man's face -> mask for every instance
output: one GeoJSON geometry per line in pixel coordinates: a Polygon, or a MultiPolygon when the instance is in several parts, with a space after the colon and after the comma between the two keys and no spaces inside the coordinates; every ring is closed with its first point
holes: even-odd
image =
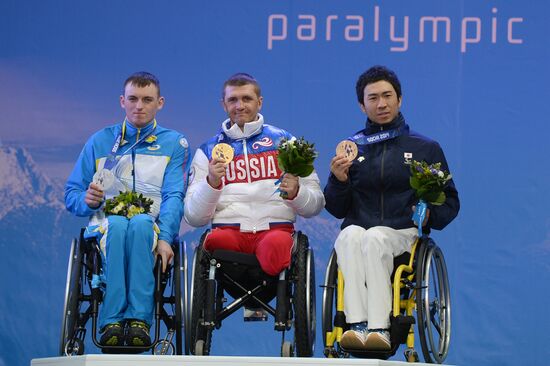
{"type": "Polygon", "coordinates": [[[162,109],[164,102],[164,98],[158,95],[158,89],[154,84],[150,84],[144,87],[139,87],[130,83],[125,86],[124,95],[120,95],[120,101],[121,107],[125,109],[127,118],[135,127],[140,128],[144,127],[149,122],[153,120],[158,110],[162,109]]]}
{"type": "Polygon", "coordinates": [[[379,124],[385,124],[390,122],[398,115],[401,104],[402,98],[397,98],[397,95],[392,85],[386,81],[382,80],[367,85],[364,90],[364,97],[363,104],[359,104],[362,110],[368,117],[372,121],[379,124]]]}
{"type": "Polygon", "coordinates": [[[257,115],[261,108],[263,100],[262,96],[257,96],[254,85],[250,84],[246,84],[242,86],[226,86],[224,99],[222,101],[223,108],[228,115],[232,123],[236,123],[242,129],[245,123],[251,122],[257,120],[257,115]]]}

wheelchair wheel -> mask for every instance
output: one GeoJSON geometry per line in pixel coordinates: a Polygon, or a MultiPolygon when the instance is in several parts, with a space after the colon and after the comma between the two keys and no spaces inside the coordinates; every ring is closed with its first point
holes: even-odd
{"type": "Polygon", "coordinates": [[[187,274],[187,261],[185,249],[185,243],[181,243],[174,252],[173,266],[174,270],[174,277],[173,284],[174,288],[175,304],[176,341],[175,351],[177,355],[188,354],[188,350],[189,348],[186,330],[187,326],[187,274]]]}
{"type": "Polygon", "coordinates": [[[202,246],[198,246],[195,250],[194,254],[192,270],[193,270],[191,281],[191,294],[190,307],[191,311],[190,318],[189,336],[190,344],[190,352],[195,355],[208,355],[210,350],[212,330],[201,324],[204,318],[206,299],[206,275],[208,271],[208,267],[203,258],[204,255],[202,246]]]}
{"type": "Polygon", "coordinates": [[[445,262],[441,249],[429,238],[423,245],[419,254],[419,260],[417,264],[417,282],[418,286],[416,298],[417,318],[420,341],[425,362],[430,363],[443,363],[447,355],[449,347],[451,327],[451,317],[450,290],[445,262]]]}
{"type": "Polygon", "coordinates": [[[82,355],[84,352],[84,345],[83,340],[76,337],[76,333],[79,315],[80,303],[79,299],[81,294],[83,282],[82,267],[82,262],[83,254],[81,244],[78,240],[73,239],[71,246],[68,266],[63,315],[62,322],[60,346],[59,353],[61,356],[70,355],[82,355]]]}
{"type": "Polygon", "coordinates": [[[309,247],[307,236],[298,233],[297,244],[297,249],[293,271],[295,283],[294,286],[294,292],[295,333],[296,353],[298,357],[311,357],[314,351],[316,327],[315,275],[313,251],[309,247]]]}
{"type": "Polygon", "coordinates": [[[286,341],[282,344],[281,351],[281,357],[293,357],[294,355],[294,347],[292,342],[286,341]]]}
{"type": "Polygon", "coordinates": [[[327,334],[333,331],[333,319],[336,307],[337,287],[337,282],[338,270],[336,257],[336,253],[333,248],[330,256],[325,276],[325,282],[323,288],[322,311],[322,331],[323,343],[325,348],[324,351],[326,357],[332,354],[333,344],[327,344],[327,334]]]}

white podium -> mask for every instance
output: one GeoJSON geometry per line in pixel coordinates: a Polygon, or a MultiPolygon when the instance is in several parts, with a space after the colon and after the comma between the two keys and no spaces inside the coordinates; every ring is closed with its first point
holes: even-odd
{"type": "Polygon", "coordinates": [[[356,359],[352,358],[342,359],[314,358],[253,357],[235,356],[166,356],[144,355],[116,355],[93,354],[87,355],[67,357],[57,357],[33,359],[30,366],[146,366],[166,366],[278,366],[324,365],[351,366],[402,366],[409,365],[420,366],[429,364],[421,363],[417,363],[411,364],[403,361],[399,361],[368,359],[356,359]]]}

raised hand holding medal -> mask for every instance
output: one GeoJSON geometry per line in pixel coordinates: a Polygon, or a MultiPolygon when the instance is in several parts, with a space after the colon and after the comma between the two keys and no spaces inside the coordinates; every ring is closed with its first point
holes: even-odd
{"type": "Polygon", "coordinates": [[[358,153],[358,148],[354,141],[347,140],[343,140],[337,145],[336,150],[336,155],[331,161],[330,168],[331,172],[339,181],[343,182],[347,182],[349,177],[348,173],[353,161],[357,157],[358,153]]]}
{"type": "Polygon", "coordinates": [[[233,160],[234,155],[234,151],[232,147],[228,144],[224,143],[217,143],[212,150],[212,154],[211,159],[209,163],[208,170],[209,170],[207,180],[211,187],[218,189],[222,183],[222,177],[225,176],[225,171],[227,164],[233,160]]]}

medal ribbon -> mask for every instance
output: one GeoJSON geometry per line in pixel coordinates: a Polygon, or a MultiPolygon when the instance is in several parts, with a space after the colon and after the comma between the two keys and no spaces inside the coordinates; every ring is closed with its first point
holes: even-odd
{"type": "Polygon", "coordinates": [[[353,136],[350,140],[354,141],[357,145],[368,145],[377,143],[392,139],[401,135],[406,130],[406,126],[401,126],[401,127],[385,131],[383,131],[370,135],[366,135],[363,131],[353,136]]]}
{"type": "MultiPolygon", "coordinates": [[[[103,168],[110,170],[117,164],[116,154],[120,146],[120,144],[125,135],[126,129],[126,124],[127,120],[126,117],[122,125],[121,133],[118,134],[116,138],[110,153],[106,160],[103,168]]],[[[153,126],[151,130],[128,148],[121,154],[122,156],[153,134],[156,129],[157,125],[156,119],[153,119],[153,126]]]]}

